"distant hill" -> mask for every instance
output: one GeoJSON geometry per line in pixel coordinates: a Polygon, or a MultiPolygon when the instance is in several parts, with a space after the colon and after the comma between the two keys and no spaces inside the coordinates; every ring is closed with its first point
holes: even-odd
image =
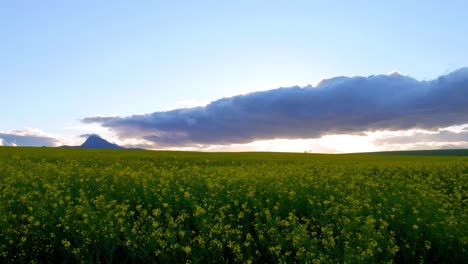
{"type": "Polygon", "coordinates": [[[79,147],[84,148],[89,148],[108,149],[124,149],[124,147],[122,147],[116,144],[111,143],[100,137],[96,135],[92,135],[87,138],[87,140],[79,147]]]}
{"type": "Polygon", "coordinates": [[[104,149],[126,149],[126,148],[113,143],[111,143],[104,139],[96,135],[90,135],[86,140],[84,143],[79,146],[60,146],[63,148],[85,148],[104,149]]]}
{"type": "Polygon", "coordinates": [[[387,151],[381,152],[365,153],[368,154],[376,154],[387,155],[418,156],[468,156],[468,149],[440,149],[436,150],[421,150],[399,151],[387,151]]]}

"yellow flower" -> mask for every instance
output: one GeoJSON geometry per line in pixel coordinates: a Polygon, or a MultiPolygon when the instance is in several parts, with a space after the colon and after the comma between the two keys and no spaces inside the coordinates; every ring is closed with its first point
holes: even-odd
{"type": "Polygon", "coordinates": [[[189,246],[185,246],[183,249],[186,254],[190,254],[191,252],[191,247],[189,246]]]}
{"type": "Polygon", "coordinates": [[[244,212],[239,212],[238,217],[240,219],[244,218],[244,212]]]}
{"type": "Polygon", "coordinates": [[[431,242],[426,240],[425,243],[425,248],[428,250],[432,249],[431,248],[431,242]]]}
{"type": "Polygon", "coordinates": [[[61,242],[62,244],[66,249],[70,247],[71,246],[71,242],[66,239],[63,239],[61,242]]]}

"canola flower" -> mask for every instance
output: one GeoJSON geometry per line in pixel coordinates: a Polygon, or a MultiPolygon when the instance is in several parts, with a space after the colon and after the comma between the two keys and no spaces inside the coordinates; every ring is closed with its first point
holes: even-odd
{"type": "Polygon", "coordinates": [[[0,261],[7,263],[83,262],[88,263],[113,262],[204,263],[436,263],[468,263],[468,211],[467,207],[468,157],[410,157],[371,155],[326,155],[263,153],[206,153],[20,148],[0,148],[0,261]]]}

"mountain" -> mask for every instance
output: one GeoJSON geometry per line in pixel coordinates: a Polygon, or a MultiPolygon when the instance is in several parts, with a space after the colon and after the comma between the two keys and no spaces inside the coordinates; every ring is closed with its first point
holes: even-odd
{"type": "Polygon", "coordinates": [[[97,135],[91,135],[90,134],[84,143],[79,146],[61,146],[61,148],[86,148],[105,149],[127,149],[124,147],[120,146],[116,144],[111,143],[97,135]]]}
{"type": "Polygon", "coordinates": [[[124,149],[124,147],[122,147],[116,144],[111,143],[100,137],[96,135],[90,135],[87,139],[80,147],[81,148],[89,148],[108,149],[124,149]]]}

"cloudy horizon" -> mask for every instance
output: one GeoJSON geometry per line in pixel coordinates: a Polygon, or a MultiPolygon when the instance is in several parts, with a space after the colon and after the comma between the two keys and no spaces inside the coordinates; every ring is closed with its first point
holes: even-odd
{"type": "MultiPolygon", "coordinates": [[[[340,76],[323,80],[315,86],[280,88],[219,99],[202,106],[161,111],[148,114],[127,116],[97,116],[85,117],[80,121],[85,124],[97,124],[107,130],[105,137],[124,146],[151,149],[170,149],[212,151],[276,151],[334,153],[397,150],[460,148],[468,148],[468,68],[462,68],[429,81],[418,81],[414,78],[396,73],[378,75],[346,77],[340,76]],[[347,142],[343,149],[343,142],[347,142]],[[455,125],[460,127],[454,130],[455,125]]],[[[0,132],[1,144],[7,146],[57,146],[76,141],[53,137],[37,129],[28,129],[8,132],[0,132]]],[[[80,138],[100,133],[86,133],[78,136],[80,138]]]]}

